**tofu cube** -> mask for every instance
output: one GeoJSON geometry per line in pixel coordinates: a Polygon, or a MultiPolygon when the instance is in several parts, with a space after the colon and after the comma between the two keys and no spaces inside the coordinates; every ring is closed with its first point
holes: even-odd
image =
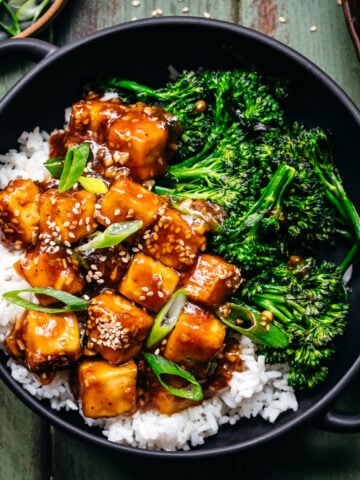
{"type": "Polygon", "coordinates": [[[67,242],[72,243],[78,242],[82,238],[89,235],[95,231],[97,227],[95,219],[95,206],[97,199],[96,194],[83,190],[70,190],[60,193],[56,188],[52,188],[41,194],[39,200],[40,222],[40,231],[43,237],[47,236],[61,243],[67,242]]]}
{"type": "Polygon", "coordinates": [[[26,362],[29,369],[34,372],[44,372],[68,366],[75,362],[80,358],[82,350],[80,342],[80,330],[78,320],[76,314],[72,313],[60,314],[52,314],[31,310],[27,312],[22,322],[20,336],[25,347],[26,355],[26,362]]]}
{"type": "Polygon", "coordinates": [[[215,308],[228,298],[241,285],[241,279],[240,270],[235,266],[226,262],[219,256],[208,254],[201,254],[197,259],[196,265],[188,272],[183,276],[182,285],[186,291],[189,299],[196,303],[200,303],[211,308],[215,308]]]}
{"type": "Polygon", "coordinates": [[[156,224],[149,230],[144,233],[142,241],[144,252],[154,258],[166,265],[180,271],[188,268],[194,264],[199,253],[206,249],[206,238],[205,234],[197,232],[193,226],[191,218],[178,212],[177,210],[169,207],[163,209],[156,224]]]}
{"type": "MultiPolygon", "coordinates": [[[[123,163],[130,171],[132,177],[140,181],[153,178],[165,174],[167,169],[167,155],[169,136],[168,122],[161,107],[146,105],[140,102],[133,105],[129,105],[123,115],[111,122],[108,129],[106,142],[109,150],[121,152],[120,159],[123,163]]],[[[116,160],[116,155],[114,152],[113,156],[116,160]]]]}
{"type": "Polygon", "coordinates": [[[112,223],[133,220],[142,220],[144,229],[155,223],[159,209],[165,204],[164,200],[160,197],[125,175],[120,175],[114,182],[108,191],[99,202],[100,207],[97,211],[97,221],[106,226],[112,223]]]}
{"type": "Polygon", "coordinates": [[[131,300],[154,312],[158,312],[162,306],[166,304],[169,299],[174,292],[179,282],[179,274],[173,269],[164,265],[160,262],[142,253],[137,253],[133,258],[126,273],[121,282],[119,288],[119,292],[126,297],[131,300]]]}
{"type": "Polygon", "coordinates": [[[40,191],[37,185],[31,180],[17,179],[9,182],[6,188],[0,192],[0,239],[10,250],[18,250],[26,247],[32,243],[35,243],[39,226],[39,211],[38,202],[40,191]]]}
{"type": "MultiPolygon", "coordinates": [[[[14,265],[16,271],[22,277],[33,287],[37,287],[44,288],[49,287],[64,291],[75,295],[81,293],[85,285],[85,281],[79,270],[79,265],[76,259],[67,255],[66,251],[58,246],[51,246],[46,243],[38,243],[35,248],[28,250],[23,257],[18,260],[14,265]]],[[[41,304],[47,305],[58,301],[48,296],[42,295],[38,297],[41,304]]]]}
{"type": "Polygon", "coordinates": [[[214,315],[210,312],[193,303],[187,302],[174,328],[168,336],[164,351],[164,357],[175,362],[183,362],[188,359],[190,360],[187,364],[191,365],[191,360],[195,360],[193,367],[196,367],[196,362],[208,362],[223,350],[226,331],[225,325],[214,315]]]}
{"type": "Polygon", "coordinates": [[[89,99],[78,101],[72,105],[69,120],[68,130],[66,132],[66,145],[69,147],[87,140],[94,140],[101,144],[106,143],[106,136],[109,124],[116,118],[123,114],[124,110],[124,106],[120,104],[118,99],[101,100],[100,98],[89,98],[89,99]]]}
{"type": "Polygon", "coordinates": [[[84,416],[90,418],[94,418],[111,417],[124,414],[129,414],[136,410],[136,391],[137,367],[134,361],[132,360],[117,366],[111,365],[107,362],[103,360],[89,360],[81,363],[78,370],[78,376],[79,400],[84,416]]]}
{"type": "Polygon", "coordinates": [[[141,349],[144,342],[148,335],[153,323],[153,318],[143,308],[139,308],[130,301],[119,295],[110,292],[106,292],[92,298],[91,303],[88,309],[88,319],[86,329],[86,333],[88,337],[87,346],[89,349],[97,351],[103,358],[112,364],[116,365],[128,361],[137,355],[141,349]]]}

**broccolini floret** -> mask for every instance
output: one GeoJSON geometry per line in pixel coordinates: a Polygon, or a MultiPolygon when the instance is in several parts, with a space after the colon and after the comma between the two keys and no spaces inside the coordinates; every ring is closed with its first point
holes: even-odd
{"type": "Polygon", "coordinates": [[[266,346],[260,346],[259,351],[264,353],[269,363],[288,362],[290,367],[289,383],[298,389],[305,390],[319,385],[326,376],[330,362],[336,349],[336,342],[343,333],[346,326],[346,319],[349,308],[349,296],[343,280],[343,271],[334,263],[327,261],[318,262],[312,257],[306,259],[292,258],[288,263],[284,263],[260,273],[246,282],[234,302],[239,302],[256,309],[260,312],[269,312],[272,316],[272,322],[283,330],[288,335],[289,345],[282,349],[276,349],[266,346]]]}

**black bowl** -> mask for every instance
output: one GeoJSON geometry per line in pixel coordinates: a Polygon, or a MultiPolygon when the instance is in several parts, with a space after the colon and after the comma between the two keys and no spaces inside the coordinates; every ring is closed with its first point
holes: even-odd
{"type": "MultiPolygon", "coordinates": [[[[344,92],[323,72],[300,54],[275,40],[249,29],[225,22],[196,18],[163,17],[127,23],[100,31],[60,49],[36,40],[13,40],[0,45],[0,56],[19,54],[42,60],[18,82],[0,103],[0,152],[16,147],[17,136],[24,130],[31,130],[37,125],[49,131],[62,125],[64,109],[81,96],[84,84],[99,73],[110,72],[156,87],[167,81],[170,65],[177,69],[196,69],[200,66],[208,68],[230,68],[241,67],[250,63],[266,73],[284,76],[290,81],[291,93],[287,113],[289,119],[303,121],[309,126],[319,126],[334,131],[336,161],[350,197],[360,208],[360,191],[357,180],[360,176],[359,142],[360,136],[360,113],[344,92]]],[[[360,309],[360,276],[356,264],[352,280],[352,306],[348,330],[340,343],[338,351],[326,382],[314,392],[300,397],[298,411],[285,413],[272,425],[258,419],[242,420],[235,426],[221,428],[218,434],[207,439],[204,445],[185,452],[163,452],[133,448],[109,442],[98,430],[87,428],[78,414],[52,411],[46,403],[37,401],[27,393],[12,379],[6,366],[6,356],[1,356],[0,375],[15,393],[31,408],[55,425],[83,439],[116,451],[136,455],[166,458],[202,457],[235,453],[268,441],[304,423],[320,419],[329,429],[341,431],[360,431],[360,418],[358,414],[348,415],[329,410],[334,401],[360,368],[359,348],[360,326],[357,313],[360,309]]]]}

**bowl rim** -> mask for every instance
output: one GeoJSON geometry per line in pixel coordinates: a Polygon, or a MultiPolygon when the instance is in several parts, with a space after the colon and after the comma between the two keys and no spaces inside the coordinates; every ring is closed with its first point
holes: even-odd
{"type": "MultiPolygon", "coordinates": [[[[338,382],[303,412],[281,425],[274,424],[272,430],[250,440],[243,441],[230,446],[174,451],[160,451],[129,446],[112,442],[94,433],[89,432],[59,417],[55,410],[51,410],[38,400],[23,389],[21,385],[12,378],[5,362],[0,362],[0,376],[13,392],[32,410],[46,419],[55,426],[87,442],[109,449],[118,453],[124,453],[137,456],[166,459],[195,458],[201,458],[236,453],[259,445],[289,431],[299,425],[310,421],[318,414],[327,410],[331,404],[342,391],[348,383],[360,370],[360,354],[338,382]]],[[[319,80],[338,98],[360,129],[360,111],[344,91],[329,75],[300,53],[281,42],[253,29],[222,20],[193,17],[186,17],[168,16],[170,17],[149,18],[126,22],[99,30],[59,48],[43,59],[21,78],[0,101],[0,111],[34,75],[38,74],[46,65],[57,61],[61,57],[72,50],[119,32],[126,32],[133,29],[152,28],[166,24],[174,24],[188,26],[201,26],[244,36],[281,52],[285,57],[289,57],[319,80]]]]}

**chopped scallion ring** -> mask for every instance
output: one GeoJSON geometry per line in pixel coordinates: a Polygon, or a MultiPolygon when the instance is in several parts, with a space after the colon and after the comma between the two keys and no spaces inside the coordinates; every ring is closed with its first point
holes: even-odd
{"type": "Polygon", "coordinates": [[[104,194],[108,192],[108,188],[106,184],[102,179],[94,177],[90,177],[80,176],[79,178],[79,182],[83,188],[89,192],[99,194],[104,194]]]}
{"type": "MultiPolygon", "coordinates": [[[[283,348],[287,346],[289,342],[289,339],[286,333],[282,329],[269,319],[269,315],[264,312],[260,313],[256,310],[248,306],[228,302],[217,310],[216,314],[229,328],[248,337],[256,343],[270,346],[274,348],[283,348]]],[[[267,313],[271,315],[269,311],[267,313]]]]}
{"type": "Polygon", "coordinates": [[[174,327],[187,300],[187,295],[185,290],[179,288],[171,297],[168,302],[164,305],[155,318],[152,328],[146,342],[146,348],[152,348],[161,342],[161,340],[167,336],[174,327]]]}
{"type": "Polygon", "coordinates": [[[203,391],[201,386],[195,377],[175,363],[164,358],[164,357],[150,353],[145,353],[144,356],[147,362],[161,385],[172,394],[179,397],[197,401],[201,401],[203,398],[203,391]],[[191,384],[191,389],[185,388],[175,388],[165,382],[162,377],[164,375],[171,375],[183,378],[191,384]]]}

